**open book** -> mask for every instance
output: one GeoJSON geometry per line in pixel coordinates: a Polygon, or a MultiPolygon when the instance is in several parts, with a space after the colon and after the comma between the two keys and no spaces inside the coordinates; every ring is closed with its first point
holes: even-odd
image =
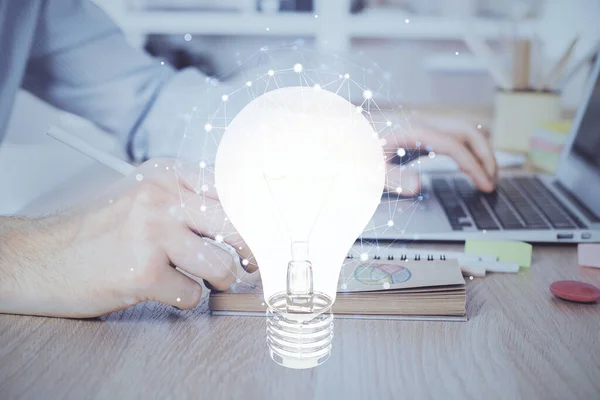
{"type": "MultiPolygon", "coordinates": [[[[385,319],[462,320],[466,320],[466,296],[465,283],[459,266],[456,260],[451,259],[443,261],[413,260],[369,260],[365,262],[355,259],[349,259],[341,269],[337,297],[333,307],[334,314],[338,317],[385,319]]],[[[210,292],[209,307],[214,315],[265,315],[266,305],[262,295],[259,272],[246,276],[243,281],[225,292],[210,292]]]]}

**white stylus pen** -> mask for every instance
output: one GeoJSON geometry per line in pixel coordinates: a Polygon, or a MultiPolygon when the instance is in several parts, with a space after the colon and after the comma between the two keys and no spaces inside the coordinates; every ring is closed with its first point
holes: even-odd
{"type": "Polygon", "coordinates": [[[51,126],[46,134],[79,152],[86,155],[94,160],[99,162],[104,165],[125,176],[128,175],[135,170],[134,166],[120,159],[98,149],[78,137],[67,132],[56,126],[51,126]]]}

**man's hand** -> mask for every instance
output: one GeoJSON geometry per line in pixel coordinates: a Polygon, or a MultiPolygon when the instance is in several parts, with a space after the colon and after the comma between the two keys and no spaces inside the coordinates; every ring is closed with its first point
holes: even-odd
{"type": "Polygon", "coordinates": [[[447,119],[442,120],[424,119],[413,119],[410,126],[386,136],[386,142],[383,147],[388,161],[387,176],[387,190],[394,191],[402,187],[402,195],[411,196],[417,194],[420,188],[419,175],[402,166],[391,162],[395,158],[399,148],[408,151],[419,148],[422,155],[426,155],[428,151],[433,151],[437,154],[446,154],[452,157],[464,172],[469,175],[478,189],[488,193],[494,191],[497,167],[491,146],[488,141],[479,130],[463,121],[447,119]]]}
{"type": "Polygon", "coordinates": [[[214,193],[214,187],[203,186],[198,170],[176,165],[172,160],[159,159],[148,161],[117,185],[99,205],[63,215],[40,220],[0,219],[0,312],[8,313],[66,317],[94,317],[149,300],[158,301],[183,309],[194,308],[201,299],[202,287],[197,280],[204,279],[217,289],[225,290],[233,283],[239,264],[238,256],[210,242],[206,238],[232,245],[243,259],[253,260],[248,248],[226,217],[214,193]]]}

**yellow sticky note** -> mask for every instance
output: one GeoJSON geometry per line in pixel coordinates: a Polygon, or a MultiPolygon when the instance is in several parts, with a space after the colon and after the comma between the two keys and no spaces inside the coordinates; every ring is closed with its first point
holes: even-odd
{"type": "Polygon", "coordinates": [[[516,241],[502,241],[480,240],[475,240],[471,239],[466,241],[465,246],[465,253],[471,254],[492,255],[498,257],[498,261],[507,262],[515,262],[521,267],[531,267],[532,249],[532,245],[524,242],[516,241]]]}

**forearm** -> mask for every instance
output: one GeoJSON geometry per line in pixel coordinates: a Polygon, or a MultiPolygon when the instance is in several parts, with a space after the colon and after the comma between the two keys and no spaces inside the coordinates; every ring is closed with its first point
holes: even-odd
{"type": "Polygon", "coordinates": [[[58,242],[62,240],[58,237],[59,233],[54,231],[53,226],[57,217],[41,219],[31,219],[8,217],[0,217],[0,313],[45,315],[44,310],[54,296],[52,282],[58,278],[54,273],[56,269],[54,264],[61,261],[57,256],[58,242]]]}

